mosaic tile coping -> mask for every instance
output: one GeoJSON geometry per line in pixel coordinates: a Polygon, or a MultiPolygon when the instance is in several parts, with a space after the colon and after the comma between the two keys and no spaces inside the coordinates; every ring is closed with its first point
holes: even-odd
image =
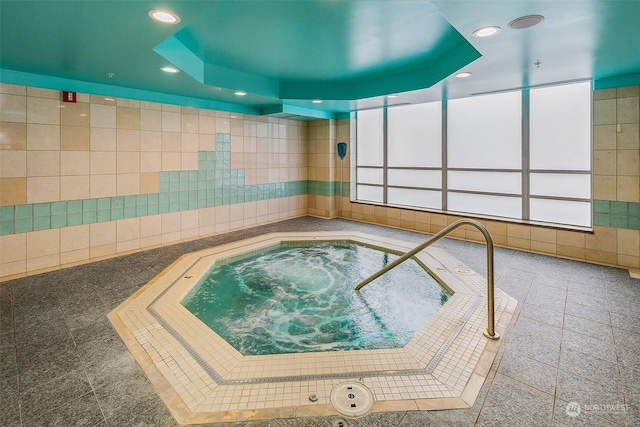
{"type": "MultiPolygon", "coordinates": [[[[402,349],[338,351],[256,356],[244,356],[182,306],[180,302],[218,259],[225,259],[287,241],[351,241],[402,252],[412,249],[406,242],[358,232],[338,232],[300,232],[274,233],[214,247],[184,255],[109,314],[109,319],[144,372],[179,424],[244,421],[263,419],[300,417],[337,414],[330,402],[331,391],[340,383],[356,380],[372,391],[375,401],[371,412],[467,408],[473,406],[501,343],[483,337],[487,322],[486,279],[467,267],[443,250],[431,247],[416,256],[438,281],[455,293],[402,349]],[[308,397],[313,394],[318,399],[312,403],[308,397]]],[[[517,305],[516,299],[495,288],[496,331],[503,335],[517,305]]]]}

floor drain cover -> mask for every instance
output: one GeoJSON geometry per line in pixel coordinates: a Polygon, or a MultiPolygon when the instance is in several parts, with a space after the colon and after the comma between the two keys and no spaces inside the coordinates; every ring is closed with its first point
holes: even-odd
{"type": "Polygon", "coordinates": [[[330,397],[330,401],[334,409],[340,414],[353,417],[363,415],[370,411],[373,405],[374,401],[373,395],[369,389],[360,383],[355,383],[345,382],[337,385],[331,392],[330,397]]]}
{"type": "Polygon", "coordinates": [[[458,267],[453,270],[458,274],[463,275],[470,275],[474,274],[474,271],[472,269],[464,267],[458,267]]]}

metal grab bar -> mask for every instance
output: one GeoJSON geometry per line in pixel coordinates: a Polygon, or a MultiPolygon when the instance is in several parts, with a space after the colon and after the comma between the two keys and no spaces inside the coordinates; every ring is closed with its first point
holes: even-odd
{"type": "Polygon", "coordinates": [[[484,332],[484,336],[490,339],[497,340],[501,337],[495,332],[494,317],[494,269],[493,240],[489,232],[485,226],[475,220],[465,219],[461,219],[449,225],[431,237],[426,241],[365,279],[358,284],[355,288],[356,292],[369,283],[387,272],[403,262],[411,258],[449,233],[462,225],[471,225],[478,229],[484,236],[487,248],[487,287],[488,309],[488,323],[486,332],[484,332]]]}

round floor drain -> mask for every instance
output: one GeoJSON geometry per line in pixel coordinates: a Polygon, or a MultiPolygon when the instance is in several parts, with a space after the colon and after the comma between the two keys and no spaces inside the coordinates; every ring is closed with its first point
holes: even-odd
{"type": "Polygon", "coordinates": [[[330,397],[330,401],[334,409],[339,413],[346,416],[350,416],[354,417],[363,415],[370,411],[373,405],[374,401],[373,395],[369,389],[363,385],[358,383],[345,382],[337,385],[331,392],[330,397]]]}
{"type": "Polygon", "coordinates": [[[474,271],[472,269],[464,267],[458,267],[453,270],[458,274],[463,275],[470,275],[474,274],[474,271]]]}

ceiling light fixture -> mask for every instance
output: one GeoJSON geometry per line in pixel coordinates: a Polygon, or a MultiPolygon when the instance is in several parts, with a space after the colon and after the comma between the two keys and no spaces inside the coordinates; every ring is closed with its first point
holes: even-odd
{"type": "Polygon", "coordinates": [[[312,100],[312,103],[315,104],[319,104],[323,103],[323,101],[318,99],[312,100]]]}
{"type": "Polygon", "coordinates": [[[176,68],[169,66],[165,66],[161,68],[161,70],[167,73],[171,73],[174,74],[179,72],[180,71],[176,68]]]}
{"type": "Polygon", "coordinates": [[[391,99],[398,98],[399,95],[395,94],[391,94],[386,96],[388,97],[386,98],[391,99]]]}
{"type": "Polygon", "coordinates": [[[496,26],[485,26],[487,27],[482,27],[478,29],[473,32],[473,36],[477,37],[478,38],[483,38],[492,36],[498,33],[501,29],[500,27],[496,26]]]}
{"type": "Polygon", "coordinates": [[[524,16],[516,19],[512,21],[508,24],[509,28],[514,29],[524,29],[529,28],[538,24],[544,20],[544,16],[540,15],[527,15],[529,16],[524,16]]]}
{"type": "Polygon", "coordinates": [[[470,72],[461,72],[457,74],[456,73],[455,77],[460,78],[466,78],[471,76],[473,74],[470,72]]]}
{"type": "Polygon", "coordinates": [[[158,22],[169,24],[176,24],[180,22],[180,18],[176,15],[170,12],[157,9],[148,11],[148,16],[152,19],[158,22]]]}
{"type": "Polygon", "coordinates": [[[237,91],[233,93],[237,96],[246,96],[247,94],[246,92],[242,91],[237,91]]]}

